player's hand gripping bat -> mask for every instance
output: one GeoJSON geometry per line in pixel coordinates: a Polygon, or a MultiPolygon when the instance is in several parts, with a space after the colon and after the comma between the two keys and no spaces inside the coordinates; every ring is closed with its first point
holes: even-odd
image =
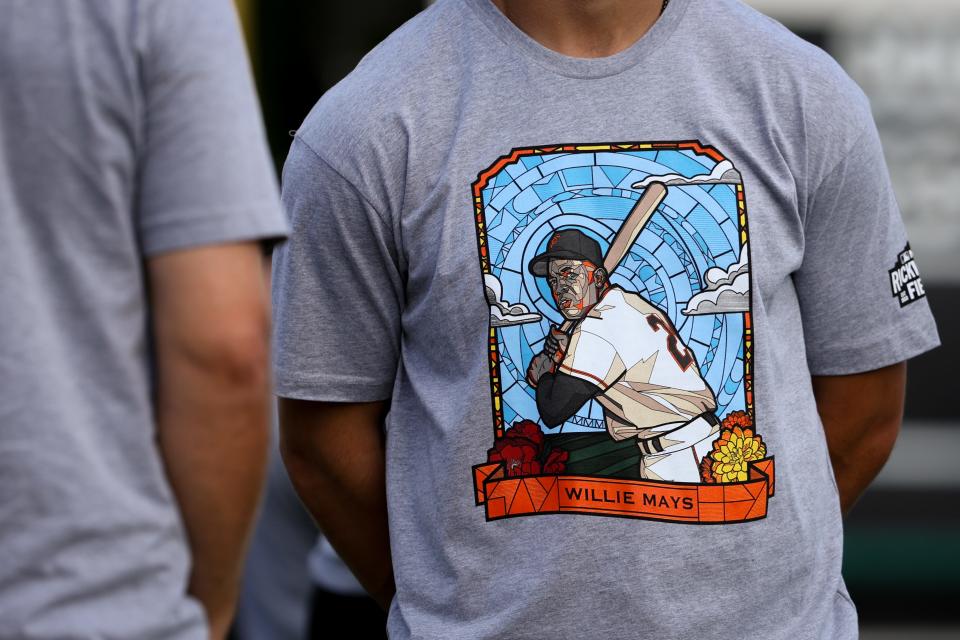
{"type": "MultiPolygon", "coordinates": [[[[608,277],[622,261],[629,251],[639,234],[666,196],[667,189],[666,185],[660,182],[652,182],[645,190],[628,215],[618,230],[604,257],[603,267],[608,277]]],[[[577,320],[566,319],[560,327],[561,332],[568,333],[577,320]]]]}

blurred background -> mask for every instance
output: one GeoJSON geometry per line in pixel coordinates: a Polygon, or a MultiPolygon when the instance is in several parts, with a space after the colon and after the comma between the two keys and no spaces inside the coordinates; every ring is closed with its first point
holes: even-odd
{"type": "MultiPolygon", "coordinates": [[[[960,638],[960,503],[960,388],[952,365],[960,355],[960,217],[960,202],[953,193],[960,182],[960,3],[955,0],[804,0],[747,0],[750,4],[832,54],[869,95],[901,209],[944,346],[910,361],[905,421],[901,437],[886,468],[846,521],[844,576],[859,610],[865,640],[960,638]]],[[[236,0],[246,31],[272,149],[279,168],[295,130],[322,93],[349,72],[367,51],[426,5],[422,0],[355,0],[349,3],[320,3],[307,0],[236,0]]],[[[238,638],[294,638],[295,627],[307,625],[307,605],[312,589],[351,590],[342,575],[324,584],[332,569],[330,548],[314,547],[315,535],[278,467],[273,474],[261,525],[254,543],[237,632],[238,638]],[[278,615],[286,620],[285,628],[270,626],[278,615]],[[257,586],[270,584],[270,594],[257,586]],[[307,571],[307,553],[314,572],[307,571]],[[282,569],[282,578],[268,575],[282,569]]]]}

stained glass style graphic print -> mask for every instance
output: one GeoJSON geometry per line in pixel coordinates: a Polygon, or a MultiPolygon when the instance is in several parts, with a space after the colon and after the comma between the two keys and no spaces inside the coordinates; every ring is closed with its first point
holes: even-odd
{"type": "Polygon", "coordinates": [[[773,489],[773,461],[754,425],[750,273],[746,200],[740,173],[718,150],[695,141],[545,146],[513,150],[480,173],[473,187],[478,253],[490,309],[489,348],[493,445],[485,463],[473,467],[477,503],[486,505],[487,519],[542,513],[577,512],[689,522],[737,522],[762,518],[773,489]]]}

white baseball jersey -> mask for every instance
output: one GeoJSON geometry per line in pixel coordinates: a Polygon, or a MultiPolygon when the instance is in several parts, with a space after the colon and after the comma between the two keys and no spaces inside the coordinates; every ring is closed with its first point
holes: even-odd
{"type": "Polygon", "coordinates": [[[567,351],[559,367],[560,371],[592,382],[604,390],[595,398],[604,407],[607,430],[618,441],[633,436],[647,438],[679,425],[708,410],[716,410],[716,400],[712,390],[702,378],[694,355],[682,342],[666,315],[638,294],[612,284],[572,332],[567,351]]]}

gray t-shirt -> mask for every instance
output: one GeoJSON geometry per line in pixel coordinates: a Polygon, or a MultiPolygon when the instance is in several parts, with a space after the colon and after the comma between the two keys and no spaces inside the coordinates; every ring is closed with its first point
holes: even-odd
{"type": "Polygon", "coordinates": [[[275,380],[280,396],[320,401],[393,401],[385,424],[389,524],[397,589],[387,622],[391,638],[701,638],[832,639],[857,637],[857,616],[841,577],[842,530],[838,496],[809,376],[862,372],[905,360],[939,344],[865,96],[829,56],[736,0],[673,0],[650,30],[627,50],[603,59],[570,58],[545,48],[519,30],[488,0],[441,0],[399,29],[321,99],[298,132],[285,166],[282,193],[294,231],[275,259],[275,380]]]}
{"type": "Polygon", "coordinates": [[[230,0],[101,0],[85,2],[5,2],[0,21],[0,548],[0,638],[206,638],[202,607],[185,593],[190,562],[183,527],[157,451],[151,387],[150,341],[144,259],[168,251],[219,242],[283,236],[286,228],[236,16],[230,0]]]}

